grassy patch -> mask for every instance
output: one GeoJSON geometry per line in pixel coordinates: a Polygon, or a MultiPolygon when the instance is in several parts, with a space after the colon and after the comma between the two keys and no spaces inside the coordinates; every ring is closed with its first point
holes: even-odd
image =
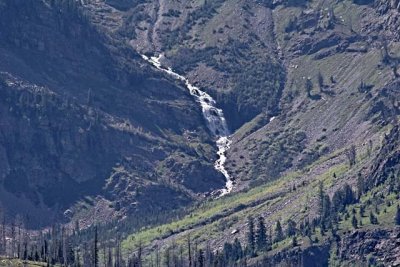
{"type": "MultiPolygon", "coordinates": [[[[47,266],[47,264],[45,263],[39,262],[27,261],[16,259],[10,259],[0,258],[0,267],[32,267],[47,266]]],[[[60,266],[58,265],[57,265],[55,266],[60,266]]]]}
{"type": "MultiPolygon", "coordinates": [[[[198,205],[188,212],[188,215],[174,222],[150,228],[144,228],[140,231],[129,236],[123,241],[123,248],[127,251],[135,250],[140,244],[147,246],[153,241],[159,239],[163,239],[178,233],[198,227],[196,230],[191,231],[192,239],[198,239],[199,242],[205,241],[205,237],[209,238],[235,226],[237,222],[240,224],[238,218],[243,219],[250,215],[258,216],[270,207],[284,201],[292,196],[298,196],[297,202],[305,203],[317,193],[317,184],[320,179],[327,185],[334,184],[333,172],[340,178],[349,168],[344,164],[340,164],[332,166],[320,175],[316,179],[291,193],[290,189],[297,179],[308,174],[307,173],[297,172],[290,173],[278,180],[252,189],[247,191],[231,195],[218,199],[205,202],[198,205]],[[303,190],[305,194],[300,194],[298,190],[303,190]]],[[[279,219],[283,222],[292,217],[292,214],[286,210],[280,210],[275,214],[271,215],[267,218],[270,222],[274,222],[279,219]]],[[[326,156],[325,161],[331,158],[326,156]]],[[[287,202],[290,206],[293,202],[287,202]]],[[[317,166],[312,164],[311,168],[317,166]]],[[[179,238],[175,240],[179,242],[179,238]]]]}

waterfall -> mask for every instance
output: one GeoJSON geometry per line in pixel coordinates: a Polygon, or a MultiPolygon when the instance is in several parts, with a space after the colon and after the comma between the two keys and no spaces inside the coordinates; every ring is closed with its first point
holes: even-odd
{"type": "Polygon", "coordinates": [[[233,187],[233,181],[229,174],[225,168],[226,158],[226,152],[230,147],[231,142],[229,138],[230,134],[225,117],[222,110],[216,107],[216,102],[210,95],[191,84],[187,78],[175,72],[170,68],[166,68],[162,66],[160,61],[163,56],[161,53],[158,57],[149,57],[145,55],[141,57],[158,69],[168,74],[176,79],[184,82],[190,93],[201,106],[203,115],[210,131],[216,139],[216,143],[218,150],[217,154],[218,158],[214,165],[215,169],[222,173],[227,181],[224,189],[219,190],[220,196],[226,195],[232,191],[233,187]]]}

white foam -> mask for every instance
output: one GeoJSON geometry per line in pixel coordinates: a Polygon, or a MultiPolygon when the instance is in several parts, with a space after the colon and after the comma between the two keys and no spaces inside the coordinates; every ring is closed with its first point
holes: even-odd
{"type": "Polygon", "coordinates": [[[170,75],[178,80],[183,81],[190,93],[201,106],[203,115],[207,123],[208,128],[216,139],[216,144],[218,148],[218,158],[214,165],[215,169],[222,173],[227,181],[224,189],[219,190],[220,196],[226,195],[232,191],[233,187],[233,181],[229,174],[225,168],[226,159],[226,153],[230,146],[231,142],[229,138],[230,134],[222,109],[216,108],[216,102],[210,95],[191,84],[187,78],[175,72],[170,68],[164,68],[161,63],[163,55],[161,54],[157,57],[149,57],[145,55],[141,55],[143,59],[149,62],[158,69],[170,75]]]}

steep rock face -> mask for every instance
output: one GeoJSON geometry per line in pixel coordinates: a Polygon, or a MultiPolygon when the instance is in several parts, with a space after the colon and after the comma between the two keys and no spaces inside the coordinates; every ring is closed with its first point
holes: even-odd
{"type": "Polygon", "coordinates": [[[274,38],[272,14],[269,5],[257,3],[252,1],[224,1],[184,2],[159,0],[161,1],[150,1],[139,4],[126,13],[127,19],[122,31],[132,33],[126,37],[131,39],[131,45],[139,51],[155,54],[163,52],[166,56],[166,63],[214,96],[227,117],[228,123],[233,131],[262,112],[273,114],[278,111],[278,104],[285,78],[285,72],[276,52],[276,46],[274,38]]]}
{"type": "Polygon", "coordinates": [[[260,264],[267,267],[278,266],[287,266],[310,267],[327,266],[329,262],[329,258],[330,244],[320,246],[311,246],[305,249],[297,248],[292,249],[288,249],[279,252],[269,257],[266,257],[262,260],[260,260],[255,263],[250,263],[249,266],[259,266],[260,264]]]}
{"type": "MultiPolygon", "coordinates": [[[[2,28],[0,42],[1,105],[0,178],[0,202],[9,215],[21,214],[31,226],[45,225],[61,218],[63,211],[87,196],[93,197],[92,206],[102,199],[109,202],[110,214],[143,211],[148,208],[147,202],[158,209],[173,208],[187,204],[201,194],[224,187],[224,177],[213,168],[215,149],[202,117],[200,109],[183,87],[177,86],[149,68],[138,55],[116,38],[112,40],[105,34],[100,34],[87,17],[81,13],[75,1],[56,3],[36,1],[4,1],[0,2],[0,24],[2,28]]],[[[74,213],[80,210],[71,208],[74,213]]]]}
{"type": "Polygon", "coordinates": [[[400,138],[400,131],[398,125],[391,130],[389,134],[385,136],[384,143],[377,158],[375,160],[370,168],[369,174],[366,179],[367,185],[368,187],[372,188],[380,185],[389,179],[395,179],[398,174],[400,170],[400,146],[399,142],[400,138]]]}
{"type": "Polygon", "coordinates": [[[339,242],[338,254],[343,261],[349,261],[349,264],[352,264],[361,262],[370,265],[382,264],[385,266],[396,266],[400,264],[399,256],[400,252],[399,244],[400,242],[400,228],[396,228],[394,229],[378,229],[362,231],[356,231],[343,237],[340,243],[339,242]]]}
{"type": "Polygon", "coordinates": [[[398,0],[393,0],[385,1],[381,0],[376,2],[379,2],[377,3],[378,7],[381,12],[387,12],[391,9],[395,10],[400,11],[400,1],[398,0]]]}
{"type": "Polygon", "coordinates": [[[328,264],[338,264],[341,266],[351,266],[355,264],[362,266],[367,266],[381,264],[385,266],[397,266],[400,262],[398,257],[400,254],[399,244],[400,240],[400,227],[393,229],[383,229],[359,230],[345,234],[336,242],[332,240],[320,246],[311,246],[305,249],[299,248],[286,249],[265,258],[254,263],[250,262],[248,266],[259,266],[260,262],[264,266],[319,266],[328,266],[328,264]],[[332,261],[328,260],[333,253],[340,261],[332,261]]]}
{"type": "Polygon", "coordinates": [[[193,82],[213,95],[225,113],[234,135],[232,148],[228,153],[228,170],[239,180],[269,180],[277,178],[287,169],[303,168],[326,154],[339,150],[356,140],[361,143],[372,136],[376,125],[382,126],[382,119],[375,116],[367,106],[374,106],[375,110],[386,109],[378,103],[385,103],[390,99],[382,94],[383,89],[398,77],[398,14],[396,1],[349,1],[338,3],[334,1],[235,1],[209,1],[187,2],[155,0],[146,2],[106,1],[101,7],[114,9],[107,16],[122,19],[121,26],[114,29],[137,51],[152,54],[165,53],[164,64],[187,76],[193,82]]]}

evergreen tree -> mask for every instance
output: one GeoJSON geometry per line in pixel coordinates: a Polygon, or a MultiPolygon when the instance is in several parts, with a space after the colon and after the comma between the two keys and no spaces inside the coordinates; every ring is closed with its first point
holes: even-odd
{"type": "Polygon", "coordinates": [[[98,230],[96,225],[94,231],[95,231],[94,242],[94,250],[93,257],[94,257],[93,259],[94,267],[98,267],[98,230]]]}
{"type": "Polygon", "coordinates": [[[232,264],[237,262],[239,259],[243,258],[243,252],[242,247],[239,240],[236,238],[233,244],[231,244],[227,242],[224,244],[223,251],[223,261],[228,264],[232,264]]]}
{"type": "Polygon", "coordinates": [[[243,258],[243,250],[240,242],[237,237],[236,239],[235,237],[235,240],[233,246],[234,256],[234,260],[236,261],[242,258],[243,258]]]}
{"type": "Polygon", "coordinates": [[[254,221],[252,217],[249,217],[248,220],[248,225],[247,242],[247,251],[249,255],[254,255],[255,249],[255,234],[254,225],[254,221]]]}
{"type": "Polygon", "coordinates": [[[324,83],[324,78],[321,72],[319,72],[318,75],[318,83],[321,91],[323,91],[324,83]]]}
{"type": "Polygon", "coordinates": [[[361,217],[364,217],[365,213],[365,206],[364,205],[360,205],[360,211],[359,212],[361,217]]]}
{"type": "Polygon", "coordinates": [[[257,231],[256,238],[256,242],[257,250],[261,251],[265,251],[267,247],[267,236],[266,229],[264,221],[264,219],[260,216],[258,219],[257,231]]]}
{"type": "Polygon", "coordinates": [[[296,235],[296,231],[297,231],[296,227],[296,223],[292,220],[290,218],[287,222],[287,235],[288,237],[292,237],[292,236],[296,235]]]}
{"type": "Polygon", "coordinates": [[[73,246],[69,237],[66,241],[66,262],[68,266],[72,266],[75,262],[75,254],[73,248],[73,246]]]}
{"type": "Polygon", "coordinates": [[[324,195],[325,195],[322,181],[319,182],[318,193],[319,209],[319,213],[321,217],[322,217],[324,206],[324,195]]]}
{"type": "Polygon", "coordinates": [[[276,222],[275,233],[275,242],[278,242],[284,239],[284,236],[281,224],[279,220],[276,222]]]}
{"type": "Polygon", "coordinates": [[[196,266],[200,267],[204,267],[205,258],[204,257],[204,251],[201,249],[200,248],[197,254],[197,261],[198,265],[196,266]]]}
{"type": "Polygon", "coordinates": [[[298,245],[297,238],[295,234],[292,238],[292,246],[295,247],[298,245]]]}
{"type": "Polygon", "coordinates": [[[192,267],[192,256],[191,245],[191,241],[190,234],[187,239],[188,255],[188,259],[189,267],[192,267]]]}
{"type": "Polygon", "coordinates": [[[357,229],[358,227],[358,221],[354,214],[353,214],[351,222],[353,227],[353,228],[357,229]]]}
{"type": "Polygon", "coordinates": [[[351,187],[346,183],[343,188],[344,200],[344,205],[347,205],[355,203],[356,197],[355,199],[354,193],[351,187]]]}
{"type": "Polygon", "coordinates": [[[372,211],[370,213],[369,220],[370,218],[370,223],[373,224],[378,224],[378,220],[376,216],[374,215],[372,211]]]}

